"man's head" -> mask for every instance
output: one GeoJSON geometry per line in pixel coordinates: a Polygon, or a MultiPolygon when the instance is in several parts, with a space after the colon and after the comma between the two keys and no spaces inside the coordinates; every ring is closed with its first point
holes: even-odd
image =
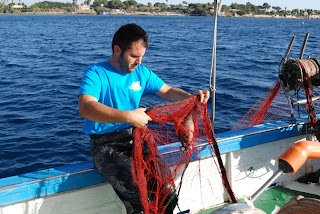
{"type": "Polygon", "coordinates": [[[142,57],[143,57],[148,46],[148,36],[146,32],[142,28],[136,24],[128,24],[120,27],[118,31],[115,34],[112,41],[112,45],[113,55],[110,61],[113,66],[120,70],[128,72],[133,72],[136,67],[142,62],[142,57]]]}
{"type": "Polygon", "coordinates": [[[127,24],[122,26],[118,29],[114,35],[112,42],[112,49],[114,54],[114,46],[117,45],[120,47],[123,52],[130,48],[132,42],[137,42],[135,41],[142,40],[142,45],[146,48],[148,48],[148,36],[146,32],[139,25],[132,23],[131,24],[127,24]]]}

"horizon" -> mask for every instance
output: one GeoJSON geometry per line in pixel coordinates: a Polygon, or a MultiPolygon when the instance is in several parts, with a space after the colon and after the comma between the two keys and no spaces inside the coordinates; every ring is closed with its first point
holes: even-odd
{"type": "MultiPolygon", "coordinates": [[[[289,10],[298,9],[307,9],[320,10],[320,1],[308,0],[303,1],[293,0],[292,1],[288,0],[279,1],[275,0],[250,0],[252,1],[244,0],[222,0],[222,4],[225,5],[229,6],[233,3],[241,4],[245,4],[248,2],[256,6],[261,6],[265,3],[267,3],[272,6],[275,7],[277,6],[284,10],[285,9],[289,10]]],[[[153,4],[157,3],[157,2],[170,4],[177,5],[183,2],[185,0],[135,0],[139,3],[141,3],[147,5],[149,2],[153,4]]],[[[21,3],[23,3],[27,5],[27,6],[31,6],[33,4],[45,1],[46,0],[21,0],[21,3]]],[[[185,2],[190,3],[213,3],[214,1],[212,0],[212,2],[207,0],[191,0],[185,2]]],[[[55,2],[72,3],[72,0],[52,0],[50,1],[55,2]]],[[[83,1],[85,0],[78,0],[77,4],[79,5],[85,2],[83,1]]],[[[19,3],[19,0],[13,0],[13,3],[19,3]]],[[[220,2],[220,0],[217,1],[220,2]]]]}

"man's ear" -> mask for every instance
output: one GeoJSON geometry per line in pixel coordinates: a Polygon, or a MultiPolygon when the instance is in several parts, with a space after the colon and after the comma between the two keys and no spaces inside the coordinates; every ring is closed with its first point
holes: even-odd
{"type": "Polygon", "coordinates": [[[118,45],[114,45],[114,53],[116,56],[120,56],[121,55],[121,51],[122,51],[120,47],[118,45]]]}

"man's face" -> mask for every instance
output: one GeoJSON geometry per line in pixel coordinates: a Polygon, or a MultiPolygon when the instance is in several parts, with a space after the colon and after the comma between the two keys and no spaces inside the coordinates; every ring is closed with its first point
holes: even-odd
{"type": "Polygon", "coordinates": [[[130,73],[134,71],[137,66],[142,63],[142,58],[144,55],[146,51],[146,49],[142,44],[142,40],[138,40],[138,41],[132,43],[131,47],[125,51],[123,53],[121,50],[121,53],[119,57],[118,56],[118,61],[119,69],[126,72],[130,73]]]}

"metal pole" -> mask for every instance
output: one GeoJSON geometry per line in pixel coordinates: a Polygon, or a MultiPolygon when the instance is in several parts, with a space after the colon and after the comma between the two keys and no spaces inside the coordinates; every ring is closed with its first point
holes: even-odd
{"type": "MultiPolygon", "coordinates": [[[[296,118],[295,118],[291,101],[289,93],[289,91],[288,87],[287,87],[283,85],[283,83],[281,84],[284,86],[284,90],[285,94],[286,95],[290,110],[291,118],[292,121],[295,121],[296,118]]],[[[296,36],[294,35],[291,40],[288,47],[285,55],[281,63],[281,72],[282,70],[285,62],[286,64],[287,60],[287,59],[294,42],[296,36]]],[[[280,79],[281,83],[283,81],[280,79]]],[[[298,107],[299,109],[299,106],[298,107]]]]}
{"type": "Polygon", "coordinates": [[[296,37],[295,35],[294,35],[291,40],[287,49],[286,53],[284,57],[285,61],[286,61],[292,47],[294,41],[296,37]]]}
{"type": "Polygon", "coordinates": [[[309,32],[307,32],[305,36],[305,37],[301,50],[300,54],[300,58],[298,59],[303,59],[304,52],[305,50],[306,44],[308,40],[309,34],[309,32]]]}
{"type": "Polygon", "coordinates": [[[212,122],[214,122],[215,116],[215,100],[216,82],[216,49],[217,31],[217,25],[218,7],[218,0],[214,0],[215,9],[214,12],[214,21],[213,40],[213,46],[212,57],[212,61],[210,77],[210,88],[212,100],[212,122]]]}
{"type": "Polygon", "coordinates": [[[262,192],[272,184],[283,172],[282,170],[278,169],[274,175],[270,178],[269,179],[263,186],[258,189],[256,193],[254,193],[254,194],[250,199],[251,202],[255,201],[258,197],[259,196],[260,196],[262,192]]]}

